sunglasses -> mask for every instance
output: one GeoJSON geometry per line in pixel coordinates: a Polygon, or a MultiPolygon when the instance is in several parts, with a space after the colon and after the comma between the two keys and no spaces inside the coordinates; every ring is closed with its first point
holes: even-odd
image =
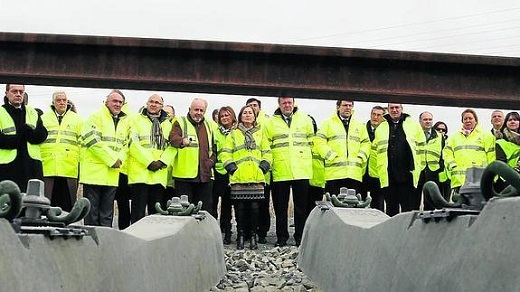
{"type": "Polygon", "coordinates": [[[446,132],[446,129],[442,128],[436,128],[436,131],[441,132],[446,132]]]}

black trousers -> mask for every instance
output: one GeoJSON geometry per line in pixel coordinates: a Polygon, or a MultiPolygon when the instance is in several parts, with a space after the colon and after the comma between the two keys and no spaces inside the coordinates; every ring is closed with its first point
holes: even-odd
{"type": "Polygon", "coordinates": [[[307,204],[307,214],[309,215],[316,205],[315,201],[322,201],[323,199],[324,192],[324,188],[309,185],[309,193],[308,198],[309,200],[307,204]]]}
{"type": "Polygon", "coordinates": [[[52,206],[56,206],[60,207],[64,211],[70,212],[75,203],[77,199],[78,182],[77,178],[50,176],[52,177],[44,177],[43,180],[45,185],[44,188],[45,195],[50,201],[52,206]]]}
{"type": "Polygon", "coordinates": [[[114,196],[115,198],[116,187],[112,186],[105,186],[85,184],[83,186],[83,196],[89,200],[91,204],[90,211],[84,219],[84,224],[94,226],[101,226],[112,227],[114,196]]]}
{"type": "Polygon", "coordinates": [[[213,193],[212,214],[219,214],[217,209],[219,197],[221,198],[220,210],[220,214],[219,218],[221,231],[225,233],[231,232],[232,226],[231,222],[232,218],[232,202],[230,196],[229,176],[226,174],[221,174],[215,171],[215,180],[213,186],[213,193]]]}
{"type": "Polygon", "coordinates": [[[131,224],[135,223],[141,219],[146,215],[147,210],[149,215],[157,213],[155,207],[156,202],[160,203],[163,198],[165,188],[160,184],[149,185],[142,183],[135,184],[131,184],[129,185],[131,197],[131,224]]]}
{"type": "Polygon", "coordinates": [[[347,178],[343,178],[345,179],[340,179],[330,180],[326,182],[325,188],[325,192],[327,192],[331,195],[337,195],[340,193],[340,189],[341,187],[345,187],[349,189],[354,189],[356,190],[356,194],[360,191],[361,183],[362,182],[353,179],[347,178]]]}
{"type": "Polygon", "coordinates": [[[213,180],[206,182],[196,182],[180,180],[175,180],[176,193],[179,197],[182,195],[187,195],[189,202],[196,205],[199,200],[203,202],[202,209],[208,211],[213,217],[217,218],[217,214],[211,214],[212,210],[211,210],[213,202],[212,190],[213,186],[213,180]]]}
{"type": "Polygon", "coordinates": [[[258,226],[259,218],[259,200],[232,200],[235,207],[235,212],[237,224],[237,231],[253,230],[257,230],[258,226]]]}
{"type": "Polygon", "coordinates": [[[411,211],[413,204],[413,198],[416,194],[416,190],[413,184],[413,179],[410,173],[404,180],[398,182],[390,180],[389,186],[382,189],[386,204],[386,212],[388,216],[393,216],[399,213],[399,207],[401,208],[401,212],[411,211]]]}
{"type": "Polygon", "coordinates": [[[385,206],[384,197],[380,185],[379,178],[370,177],[367,172],[363,178],[362,183],[360,187],[360,193],[363,200],[366,200],[369,191],[372,199],[370,206],[371,208],[379,210],[383,212],[385,211],[385,206]]]}
{"type": "Polygon", "coordinates": [[[115,198],[117,202],[118,210],[118,229],[122,230],[130,226],[131,221],[130,212],[130,192],[128,184],[128,178],[126,174],[120,173],[118,186],[116,191],[115,198]]]}
{"type": "Polygon", "coordinates": [[[302,236],[305,223],[308,216],[308,202],[309,180],[303,180],[281,181],[272,183],[272,196],[276,219],[276,233],[278,241],[286,241],[289,239],[288,226],[288,205],[290,194],[290,189],[292,188],[293,195],[294,215],[295,230],[294,239],[299,242],[302,236]]]}
{"type": "Polygon", "coordinates": [[[435,208],[433,204],[430,199],[423,195],[423,190],[424,184],[428,181],[432,181],[436,183],[442,195],[442,186],[439,180],[438,173],[430,171],[429,169],[425,169],[421,172],[415,195],[412,198],[413,203],[412,208],[414,210],[420,210],[421,197],[423,201],[423,210],[434,210],[435,208]]]}

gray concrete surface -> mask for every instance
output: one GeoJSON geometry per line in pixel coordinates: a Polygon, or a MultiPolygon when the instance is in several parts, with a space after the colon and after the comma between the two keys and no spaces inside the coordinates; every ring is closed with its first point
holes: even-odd
{"type": "Polygon", "coordinates": [[[91,228],[92,235],[79,240],[58,238],[52,240],[42,235],[17,235],[6,220],[0,218],[0,235],[3,251],[0,261],[0,291],[200,291],[207,290],[216,285],[225,274],[224,254],[218,222],[209,215],[202,222],[190,217],[177,217],[152,215],[144,218],[124,231],[100,227],[91,228]]]}
{"type": "Polygon", "coordinates": [[[376,210],[334,208],[325,212],[315,208],[307,221],[298,259],[298,265],[308,277],[325,291],[520,291],[520,253],[517,249],[520,245],[520,217],[518,213],[520,206],[520,198],[503,198],[489,201],[479,216],[461,216],[449,222],[444,221],[425,223],[416,217],[416,212],[403,213],[391,218],[376,210]]]}

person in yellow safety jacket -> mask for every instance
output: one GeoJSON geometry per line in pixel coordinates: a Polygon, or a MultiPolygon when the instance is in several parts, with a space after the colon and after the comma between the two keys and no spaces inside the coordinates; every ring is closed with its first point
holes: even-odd
{"type": "Polygon", "coordinates": [[[325,160],[325,177],[326,181],[325,192],[338,195],[341,187],[346,187],[349,189],[355,189],[357,194],[359,192],[364,172],[370,152],[371,144],[365,125],[360,121],[354,118],[354,102],[349,100],[338,100],[336,103],[336,112],[332,117],[324,121],[317,132],[315,141],[319,155],[325,160]]]}
{"type": "MultiPolygon", "coordinates": [[[[495,135],[497,138],[495,147],[496,155],[496,159],[506,163],[518,172],[520,172],[520,114],[514,111],[507,114],[504,120],[504,123],[500,131],[495,135]]],[[[495,184],[495,191],[500,192],[507,186],[504,180],[499,177],[495,184]]]]}
{"type": "Polygon", "coordinates": [[[215,178],[213,188],[213,204],[212,209],[214,213],[217,213],[217,205],[220,197],[221,199],[219,218],[221,232],[224,233],[223,243],[227,245],[231,243],[232,227],[232,204],[230,194],[229,177],[221,159],[221,154],[224,148],[226,138],[237,125],[236,115],[232,107],[228,106],[224,106],[219,109],[218,114],[218,128],[214,131],[215,141],[217,152],[217,161],[215,165],[215,170],[214,174],[215,178]]]}
{"type": "Polygon", "coordinates": [[[48,137],[40,147],[42,157],[44,181],[45,185],[45,196],[51,201],[51,205],[60,207],[65,211],[70,212],[77,198],[81,141],[81,132],[83,124],[83,119],[77,114],[70,109],[71,107],[68,103],[68,98],[66,93],[62,91],[58,91],[53,94],[51,109],[42,115],[42,120],[44,125],[48,131],[48,137]]]}
{"type": "MultiPolygon", "coordinates": [[[[189,201],[195,203],[202,201],[202,209],[211,211],[212,201],[213,175],[212,170],[216,160],[216,148],[213,133],[213,127],[204,117],[207,107],[207,101],[200,98],[195,98],[191,103],[187,117],[178,117],[172,128],[169,138],[171,145],[177,149],[177,154],[173,163],[173,175],[177,194],[188,194],[189,201]]],[[[215,217],[218,214],[210,214],[215,217]]]]}
{"type": "Polygon", "coordinates": [[[488,130],[482,130],[478,123],[478,118],[476,112],[471,109],[467,109],[462,112],[462,128],[449,137],[443,150],[443,154],[445,165],[451,173],[451,186],[453,191],[457,194],[460,187],[464,184],[465,180],[466,170],[472,167],[485,167],[490,163],[496,159],[495,146],[495,138],[488,130]]]}
{"type": "MultiPolygon", "coordinates": [[[[258,243],[264,244],[267,243],[266,237],[271,225],[270,200],[271,202],[271,189],[272,173],[270,170],[266,175],[266,184],[264,190],[264,200],[260,201],[259,206],[259,221],[257,233],[258,237],[258,243]]],[[[250,105],[255,112],[256,116],[256,122],[258,127],[262,129],[264,124],[266,124],[269,117],[262,109],[261,104],[261,100],[255,97],[251,97],[246,100],[245,105],[250,105]]],[[[246,231],[246,236],[247,238],[250,232],[246,231]]]]}
{"type": "MultiPolygon", "coordinates": [[[[316,205],[316,201],[322,201],[324,193],[326,181],[325,180],[325,163],[321,156],[317,152],[315,140],[316,140],[316,135],[312,140],[312,165],[313,175],[309,182],[309,199],[307,211],[309,215],[316,205]]],[[[318,128],[315,119],[310,114],[309,116],[313,122],[314,133],[318,132],[318,128]]]]}
{"type": "Polygon", "coordinates": [[[307,114],[300,112],[294,104],[294,98],[289,96],[283,96],[278,98],[279,107],[263,127],[269,141],[273,156],[272,172],[273,176],[273,181],[271,186],[273,202],[276,218],[277,239],[276,246],[285,246],[289,238],[288,225],[288,204],[291,187],[293,192],[294,217],[295,227],[294,237],[296,245],[300,244],[304,226],[308,215],[308,201],[309,181],[312,177],[312,142],[314,135],[312,121],[307,114]]]}
{"type": "Polygon", "coordinates": [[[43,179],[43,174],[40,150],[40,145],[47,137],[47,132],[37,111],[33,108],[24,104],[24,100],[25,86],[20,84],[7,84],[4,99],[4,103],[0,108],[0,181],[5,180],[10,180],[16,183],[22,192],[26,192],[27,184],[29,179],[43,179]]]}
{"type": "Polygon", "coordinates": [[[85,217],[84,221],[86,225],[100,226],[112,226],[114,199],[119,179],[119,174],[121,166],[126,162],[127,147],[129,132],[129,123],[128,116],[121,109],[125,101],[122,92],[118,90],[112,90],[107,97],[104,105],[99,111],[94,113],[85,121],[82,132],[82,146],[84,149],[84,155],[80,163],[80,181],[83,185],[83,189],[84,197],[90,200],[91,206],[89,214],[85,217]]]}
{"type": "Polygon", "coordinates": [[[141,110],[140,113],[131,119],[130,137],[128,163],[128,182],[130,190],[131,200],[131,223],[135,223],[146,215],[146,209],[149,215],[156,213],[155,205],[158,201],[163,206],[163,197],[168,179],[167,177],[168,173],[167,166],[171,164],[176,152],[175,148],[169,146],[168,137],[172,126],[167,113],[162,110],[164,100],[159,94],[152,94],[148,99],[146,107],[141,110]]]}
{"type": "Polygon", "coordinates": [[[413,208],[413,198],[418,182],[420,173],[424,164],[422,161],[423,157],[422,154],[425,143],[425,136],[420,125],[407,114],[403,113],[403,108],[401,104],[397,103],[388,103],[388,109],[389,113],[384,116],[385,120],[377,127],[373,144],[376,148],[377,156],[377,167],[379,179],[386,204],[386,212],[389,216],[393,216],[399,213],[399,206],[402,212],[411,211],[413,208]]]}
{"type": "Polygon", "coordinates": [[[367,200],[366,199],[370,193],[371,199],[370,207],[385,212],[385,207],[384,198],[381,189],[377,171],[377,157],[375,148],[373,143],[372,143],[375,137],[375,132],[377,128],[384,120],[383,116],[385,113],[385,109],[378,105],[371,108],[370,119],[365,124],[365,125],[371,145],[370,155],[364,171],[363,180],[361,186],[361,191],[360,193],[363,200],[367,200]]]}
{"type": "Polygon", "coordinates": [[[413,209],[418,210],[420,209],[421,199],[423,200],[423,206],[424,210],[433,210],[434,208],[433,202],[427,197],[423,195],[423,188],[425,183],[429,181],[436,183],[440,191],[442,186],[439,180],[439,174],[444,170],[444,164],[442,156],[442,150],[445,143],[443,136],[436,131],[433,127],[433,114],[427,111],[424,111],[419,116],[419,122],[426,138],[424,150],[420,154],[424,157],[421,160],[423,164],[419,180],[414,198],[413,209]]]}
{"type": "MultiPolygon", "coordinates": [[[[451,175],[446,166],[445,166],[444,158],[442,159],[443,165],[443,169],[439,174],[440,190],[442,195],[448,203],[451,199],[451,175]]],[[[437,121],[433,127],[437,133],[443,137],[442,144],[442,148],[443,150],[448,137],[447,132],[448,134],[448,128],[447,124],[442,121],[437,121]]]]}
{"type": "MultiPolygon", "coordinates": [[[[252,184],[256,184],[265,185],[265,175],[269,170],[272,158],[268,140],[264,132],[255,124],[256,116],[254,110],[251,106],[246,105],[240,110],[238,126],[226,138],[225,144],[220,154],[220,160],[222,160],[225,168],[229,175],[229,181],[231,186],[239,185],[248,186],[252,184]]],[[[251,232],[250,249],[257,249],[257,240],[256,231],[258,227],[259,217],[259,200],[264,198],[263,188],[259,193],[242,196],[231,197],[234,203],[237,223],[237,249],[244,249],[244,231],[248,228],[251,232]]]]}

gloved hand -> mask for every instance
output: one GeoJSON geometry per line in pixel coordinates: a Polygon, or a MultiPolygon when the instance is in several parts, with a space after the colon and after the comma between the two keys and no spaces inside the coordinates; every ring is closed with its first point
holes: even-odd
{"type": "Polygon", "coordinates": [[[156,171],[160,169],[164,166],[165,166],[164,163],[158,160],[152,162],[148,165],[147,169],[151,171],[156,171]]]}
{"type": "Polygon", "coordinates": [[[238,168],[236,163],[234,162],[227,164],[225,167],[226,170],[229,175],[233,175],[236,171],[238,168]]]}
{"type": "Polygon", "coordinates": [[[259,165],[259,167],[262,171],[264,175],[265,174],[269,171],[270,167],[270,165],[267,161],[263,160],[262,160],[259,165]]]}

